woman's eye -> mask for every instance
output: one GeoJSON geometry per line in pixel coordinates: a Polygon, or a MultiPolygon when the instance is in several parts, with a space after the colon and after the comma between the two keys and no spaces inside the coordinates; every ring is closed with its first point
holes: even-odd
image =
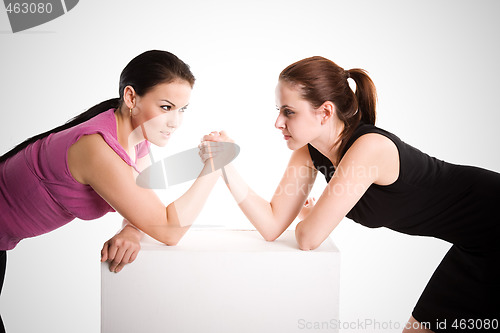
{"type": "Polygon", "coordinates": [[[187,107],[182,107],[184,108],[179,109],[179,112],[185,112],[187,109],[187,107]]]}
{"type": "Polygon", "coordinates": [[[288,109],[281,109],[277,107],[276,110],[288,117],[289,116],[294,114],[294,112],[288,109]]]}
{"type": "Polygon", "coordinates": [[[168,105],[164,105],[160,107],[162,108],[166,111],[170,111],[172,107],[173,106],[168,105]]]}

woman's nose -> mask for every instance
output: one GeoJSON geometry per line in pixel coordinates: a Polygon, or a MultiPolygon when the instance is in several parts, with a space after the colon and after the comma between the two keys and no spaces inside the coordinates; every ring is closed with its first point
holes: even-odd
{"type": "Polygon", "coordinates": [[[175,111],[170,112],[169,116],[167,120],[167,126],[175,129],[176,128],[179,126],[180,122],[180,118],[179,111],[177,110],[173,110],[175,111]]]}
{"type": "Polygon", "coordinates": [[[285,127],[285,122],[281,114],[277,117],[275,124],[275,128],[279,129],[280,130],[284,129],[285,127]]]}

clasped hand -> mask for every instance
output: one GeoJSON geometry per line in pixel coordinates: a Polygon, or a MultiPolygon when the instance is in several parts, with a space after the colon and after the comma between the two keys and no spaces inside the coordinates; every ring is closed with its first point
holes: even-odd
{"type": "Polygon", "coordinates": [[[201,159],[204,164],[210,159],[213,159],[220,155],[224,153],[231,153],[227,151],[227,145],[222,144],[218,145],[217,142],[228,143],[234,143],[234,141],[229,137],[225,131],[214,131],[209,134],[202,137],[202,141],[198,147],[200,148],[199,154],[201,159]]]}

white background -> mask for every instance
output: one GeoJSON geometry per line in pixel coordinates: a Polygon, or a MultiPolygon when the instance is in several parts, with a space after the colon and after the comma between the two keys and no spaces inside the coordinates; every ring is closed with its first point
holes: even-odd
{"type": "MultiPolygon", "coordinates": [[[[118,96],[118,76],[129,60],[148,49],[163,49],[173,52],[190,65],[197,79],[190,106],[182,125],[162,154],[168,154],[197,146],[202,135],[214,130],[226,129],[241,147],[241,153],[234,164],[256,192],[270,200],[290,155],[279,131],[274,128],[275,111],[274,90],[279,72],[292,62],[313,55],[325,56],[347,69],[357,67],[368,70],[379,91],[378,126],[393,132],[405,141],[429,154],[453,163],[476,165],[500,172],[499,108],[498,103],[500,5],[498,1],[193,1],[88,1],[82,1],[69,13],[53,21],[25,32],[12,34],[5,10],[0,9],[0,154],[28,137],[54,127],[103,100],[118,96]]],[[[0,309],[8,332],[98,332],[100,311],[100,251],[102,244],[115,233],[121,223],[118,214],[110,214],[96,221],[75,221],[51,233],[22,241],[8,256],[7,274],[0,300],[0,309]]],[[[346,322],[373,320],[395,326],[406,322],[427,281],[450,245],[437,239],[406,236],[383,228],[372,230],[345,219],[331,236],[342,253],[340,319],[346,322]]],[[[196,224],[221,225],[228,228],[252,228],[220,180],[196,224]]],[[[167,204],[186,189],[187,184],[158,192],[167,204]]],[[[397,332],[402,330],[352,326],[342,332],[397,332]]],[[[319,177],[313,193],[320,195],[325,181],[319,177]]]]}

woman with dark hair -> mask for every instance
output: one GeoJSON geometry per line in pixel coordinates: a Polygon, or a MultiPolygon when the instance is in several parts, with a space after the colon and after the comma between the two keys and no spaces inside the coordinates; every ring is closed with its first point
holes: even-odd
{"type": "MultiPolygon", "coordinates": [[[[480,168],[450,164],[432,157],[405,143],[393,134],[375,126],[376,110],[376,91],[373,82],[363,69],[344,70],[330,60],[320,57],[312,57],[294,63],[281,72],[276,90],[276,98],[279,115],[274,126],[282,132],[288,146],[293,152],[286,170],[271,201],[267,202],[249,188],[231,165],[225,166],[225,178],[227,185],[243,212],[266,240],[271,241],[279,237],[298,215],[301,220],[295,230],[298,246],[303,250],[313,250],[325,240],[345,216],[363,225],[372,228],[384,226],[406,234],[432,236],[448,241],[453,245],[433,275],[415,307],[404,332],[456,331],[498,330],[500,310],[500,219],[496,206],[500,201],[500,174],[480,168]],[[316,204],[308,196],[319,170],[329,183],[316,204]],[[355,92],[349,87],[349,78],[356,84],[355,92]]],[[[224,133],[213,132],[203,140],[212,141],[233,141],[224,133]]]]}
{"type": "MultiPolygon", "coordinates": [[[[197,216],[219,176],[217,172],[198,178],[186,193],[166,207],[151,189],[136,186],[135,176],[149,164],[149,142],[159,146],[166,145],[170,137],[180,125],[187,106],[195,79],[188,66],[177,57],[169,52],[153,50],[137,55],[122,71],[119,84],[119,97],[98,104],[65,124],[27,140],[0,157],[0,282],[3,283],[6,261],[6,250],[12,250],[20,240],[49,232],[76,218],[87,220],[98,218],[111,211],[116,211],[125,218],[122,231],[103,245],[102,261],[110,260],[110,271],[119,272],[124,265],[134,260],[140,247],[139,242],[142,234],[138,229],[167,245],[175,245],[184,234],[197,216]]],[[[205,163],[204,174],[210,173],[209,163],[205,163]]]]}

